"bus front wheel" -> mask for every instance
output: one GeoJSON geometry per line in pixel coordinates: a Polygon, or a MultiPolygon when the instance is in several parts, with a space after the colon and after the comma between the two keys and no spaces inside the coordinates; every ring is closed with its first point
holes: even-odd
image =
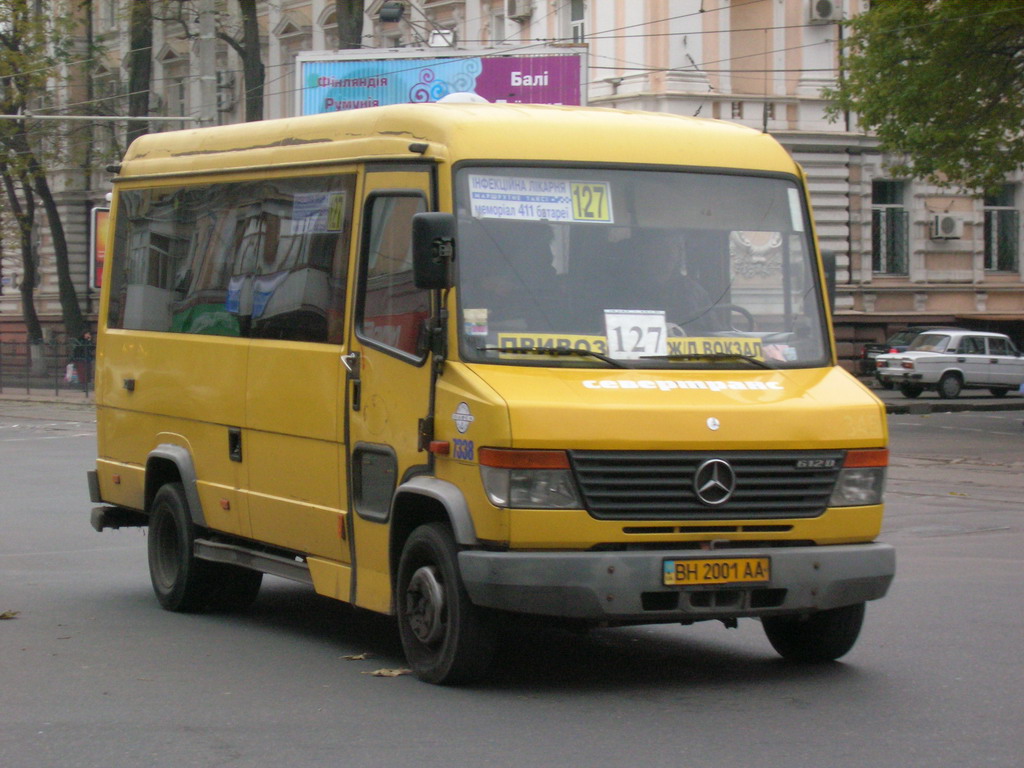
{"type": "Polygon", "coordinates": [[[793,616],[763,617],[762,622],[763,628],[772,646],[785,659],[804,662],[821,662],[835,660],[847,653],[854,646],[862,627],[865,610],[864,602],[853,605],[821,611],[806,617],[793,616]]]}
{"type": "Polygon", "coordinates": [[[480,678],[487,670],[494,652],[494,636],[486,615],[471,603],[458,572],[457,547],[449,529],[441,523],[430,523],[416,528],[405,543],[398,566],[396,603],[399,630],[404,651],[414,674],[423,681],[439,684],[465,683],[480,678]]]}

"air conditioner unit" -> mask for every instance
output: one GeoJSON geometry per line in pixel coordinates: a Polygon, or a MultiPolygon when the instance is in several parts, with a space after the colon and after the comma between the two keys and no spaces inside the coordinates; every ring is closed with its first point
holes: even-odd
{"type": "Polygon", "coordinates": [[[840,0],[809,0],[809,19],[811,23],[831,23],[841,21],[842,10],[840,0]]]}
{"type": "Polygon", "coordinates": [[[962,217],[957,216],[946,213],[933,214],[930,227],[930,238],[937,240],[960,239],[963,237],[964,225],[964,221],[962,217]]]}
{"type": "Polygon", "coordinates": [[[532,0],[506,0],[506,18],[520,22],[529,19],[532,14],[532,0]]]}

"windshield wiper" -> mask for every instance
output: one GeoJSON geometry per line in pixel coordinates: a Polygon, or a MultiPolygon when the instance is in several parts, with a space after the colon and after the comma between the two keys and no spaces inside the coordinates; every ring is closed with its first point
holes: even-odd
{"type": "Polygon", "coordinates": [[[495,352],[517,354],[539,354],[553,356],[568,356],[591,357],[598,359],[614,367],[621,368],[629,368],[621,361],[604,354],[585,349],[565,348],[549,348],[517,346],[507,347],[486,346],[474,348],[480,352],[495,352]]]}
{"type": "Polygon", "coordinates": [[[685,361],[729,362],[744,361],[756,367],[772,370],[776,369],[771,365],[766,362],[755,357],[736,353],[692,353],[688,354],[678,354],[643,356],[639,359],[646,360],[685,361]]]}

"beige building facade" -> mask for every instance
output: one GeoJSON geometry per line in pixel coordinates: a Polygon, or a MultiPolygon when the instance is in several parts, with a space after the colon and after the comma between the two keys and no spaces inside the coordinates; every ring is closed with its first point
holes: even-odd
{"type": "MultiPolygon", "coordinates": [[[[658,111],[732,121],[771,132],[803,166],[809,179],[821,248],[836,257],[836,328],[844,364],[853,368],[862,342],[881,340],[893,329],[910,324],[953,324],[1008,331],[1020,345],[1024,340],[1024,275],[1020,255],[1024,175],[1012,174],[999,194],[988,199],[891,176],[873,138],[858,131],[855,114],[829,121],[821,90],[837,81],[842,19],[864,11],[868,0],[365,0],[363,48],[405,55],[416,48],[429,58],[469,52],[484,56],[518,54],[559,46],[584,45],[586,53],[581,85],[582,102],[591,106],[658,111]]],[[[186,23],[160,22],[154,28],[150,131],[169,130],[182,125],[155,118],[192,118],[185,124],[241,122],[245,84],[240,57],[223,41],[216,44],[214,72],[203,72],[198,25],[192,16],[186,23]],[[213,92],[216,105],[202,103],[213,92]]],[[[298,107],[296,63],[301,53],[334,50],[337,40],[334,0],[259,2],[266,119],[294,115],[298,107]]],[[[91,35],[107,54],[91,66],[94,98],[123,114],[127,77],[128,31],[125,0],[94,0],[91,35]]],[[[88,285],[88,208],[102,203],[109,184],[106,173],[66,170],[56,173],[83,309],[95,313],[95,293],[88,285]]],[[[13,335],[21,312],[16,287],[19,268],[13,249],[5,248],[0,303],[0,325],[13,335]]],[[[44,319],[59,321],[55,279],[47,265],[47,237],[41,232],[40,247],[44,276],[37,292],[37,306],[44,319]]],[[[106,123],[93,128],[95,152],[113,155],[123,146],[124,124],[106,123]]],[[[239,35],[237,2],[216,1],[224,32],[239,35]]],[[[70,105],[81,93],[64,87],[85,69],[55,77],[55,92],[70,105]]],[[[771,247],[750,244],[751,264],[771,264],[771,247]]]]}

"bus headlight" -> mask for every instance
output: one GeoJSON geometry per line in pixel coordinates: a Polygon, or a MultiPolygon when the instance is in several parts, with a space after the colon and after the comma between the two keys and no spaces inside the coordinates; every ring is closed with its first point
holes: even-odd
{"type": "Polygon", "coordinates": [[[483,485],[491,503],[498,507],[519,508],[575,509],[582,507],[567,457],[564,451],[518,450],[483,448],[478,453],[483,485]]]}
{"type": "Polygon", "coordinates": [[[888,456],[888,449],[873,449],[871,450],[854,450],[848,451],[843,467],[838,474],[837,481],[829,502],[829,507],[863,506],[876,505],[882,502],[888,456]]]}

